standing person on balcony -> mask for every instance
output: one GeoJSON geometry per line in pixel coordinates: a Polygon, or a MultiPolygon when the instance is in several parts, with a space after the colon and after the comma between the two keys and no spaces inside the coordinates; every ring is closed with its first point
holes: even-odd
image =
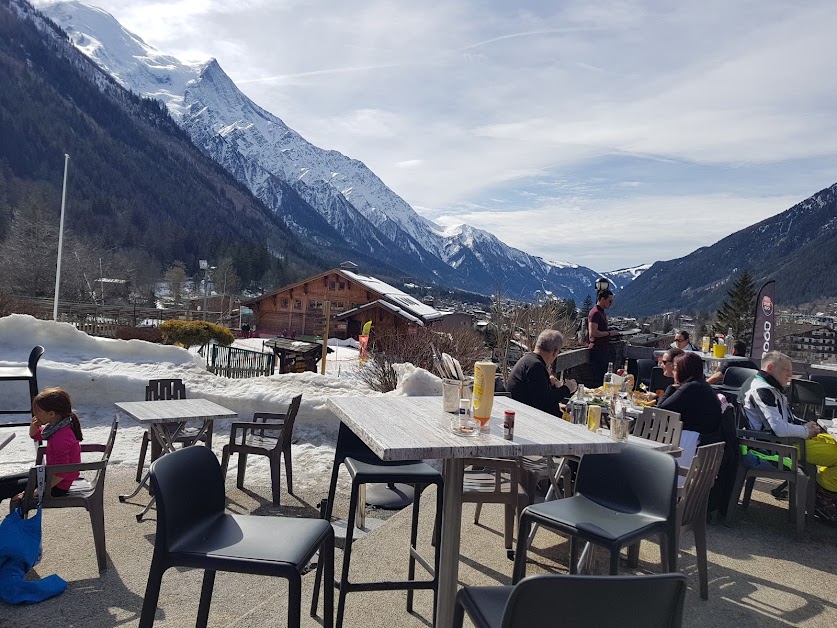
{"type": "Polygon", "coordinates": [[[557,416],[561,413],[559,403],[574,393],[577,387],[575,380],[566,380],[563,385],[551,371],[551,366],[562,349],[564,342],[563,336],[558,330],[542,330],[537,339],[534,351],[525,353],[514,365],[507,383],[507,390],[515,400],[557,416]]]}
{"type": "MultiPolygon", "coordinates": [[[[760,370],[752,379],[749,387],[744,396],[744,410],[750,429],[771,432],[777,436],[806,439],[806,462],[817,465],[816,515],[837,524],[837,441],[829,434],[825,433],[815,421],[802,424],[792,413],[789,400],[784,392],[793,377],[793,364],[789,356],[777,351],[771,351],[763,356],[760,370]]],[[[766,461],[751,451],[743,458],[744,463],[753,468],[775,467],[775,463],[766,461]]],[[[774,488],[773,495],[779,497],[778,491],[774,488]]]]}
{"type": "Polygon", "coordinates": [[[590,311],[588,315],[588,322],[590,363],[592,368],[594,386],[601,386],[610,360],[609,338],[619,334],[618,330],[611,330],[608,325],[606,310],[612,306],[614,298],[612,291],[606,289],[598,292],[596,305],[590,311]]]}

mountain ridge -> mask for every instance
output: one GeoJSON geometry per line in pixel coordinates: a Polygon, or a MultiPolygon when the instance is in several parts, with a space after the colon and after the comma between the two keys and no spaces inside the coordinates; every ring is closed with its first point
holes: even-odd
{"type": "Polygon", "coordinates": [[[535,290],[550,290],[560,297],[581,298],[593,290],[592,286],[599,273],[582,266],[552,263],[504,244],[494,236],[465,240],[419,215],[360,161],[310,144],[278,117],[258,106],[238,90],[215,59],[199,64],[186,64],[159,52],[122,27],[107,12],[76,2],[45,5],[41,9],[62,26],[77,45],[95,61],[103,57],[102,67],[126,87],[142,95],[160,99],[197,146],[223,166],[287,222],[298,236],[313,238],[327,248],[338,248],[342,245],[320,229],[321,224],[298,213],[289,217],[279,185],[270,182],[271,175],[289,186],[343,236],[354,251],[377,251],[377,260],[406,275],[458,288],[491,294],[501,282],[508,286],[512,298],[532,299],[535,290]]]}
{"type": "Polygon", "coordinates": [[[776,303],[794,305],[824,297],[837,296],[837,277],[832,270],[837,267],[837,182],[782,212],[736,232],[707,247],[703,247],[681,258],[655,263],[627,286],[619,297],[620,309],[625,308],[638,315],[654,314],[674,308],[695,311],[707,311],[717,307],[735,276],[743,270],[749,271],[758,285],[770,279],[776,279],[776,303]]]}

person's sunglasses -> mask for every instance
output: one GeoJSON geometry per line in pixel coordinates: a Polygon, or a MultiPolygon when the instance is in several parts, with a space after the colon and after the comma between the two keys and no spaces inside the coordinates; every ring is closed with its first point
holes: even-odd
{"type": "Polygon", "coordinates": [[[662,363],[665,364],[673,363],[673,360],[661,360],[662,363]]]}

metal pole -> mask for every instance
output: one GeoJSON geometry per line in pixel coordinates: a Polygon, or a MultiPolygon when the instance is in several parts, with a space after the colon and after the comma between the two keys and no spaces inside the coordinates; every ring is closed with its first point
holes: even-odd
{"type": "Polygon", "coordinates": [[[330,300],[326,300],[324,303],[324,316],[325,318],[322,342],[321,375],[325,375],[326,371],[327,354],[328,350],[327,346],[329,333],[330,307],[330,300]]]}
{"type": "Polygon", "coordinates": [[[204,288],[204,298],[203,311],[203,315],[202,319],[206,322],[207,316],[207,307],[208,283],[209,271],[208,267],[205,271],[204,288]]]}
{"type": "Polygon", "coordinates": [[[59,236],[56,276],[53,315],[53,320],[57,320],[61,268],[63,241],[63,234],[65,210],[67,182],[69,155],[65,154],[64,174],[63,183],[61,211],[60,215],[59,236]]]}

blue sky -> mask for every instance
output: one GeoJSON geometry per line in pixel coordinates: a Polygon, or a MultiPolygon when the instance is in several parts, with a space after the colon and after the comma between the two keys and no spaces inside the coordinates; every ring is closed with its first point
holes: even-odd
{"type": "Polygon", "coordinates": [[[214,57],[246,94],[315,144],[361,160],[420,213],[444,225],[465,222],[489,230],[505,242],[533,254],[603,270],[678,257],[786,208],[837,181],[837,4],[833,0],[567,1],[456,0],[409,2],[374,0],[281,0],[199,1],[98,0],[94,2],[157,49],[187,61],[214,57]]]}

